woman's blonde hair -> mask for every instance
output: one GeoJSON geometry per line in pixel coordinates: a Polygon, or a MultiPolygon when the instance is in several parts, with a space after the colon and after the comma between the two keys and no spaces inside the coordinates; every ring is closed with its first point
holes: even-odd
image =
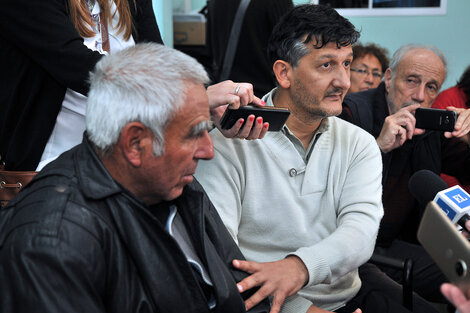
{"type": "MultiPolygon", "coordinates": [[[[68,9],[71,20],[81,37],[91,37],[95,35],[94,31],[88,25],[95,26],[87,7],[86,0],[68,0],[68,9]]],[[[129,39],[133,30],[133,23],[128,0],[112,0],[115,2],[119,16],[119,21],[117,25],[118,33],[122,33],[125,40],[129,39]]],[[[104,18],[101,22],[107,26],[112,19],[113,15],[111,12],[109,0],[96,0],[100,7],[101,12],[100,16],[104,18]]],[[[135,0],[132,1],[135,7],[135,0]]]]}

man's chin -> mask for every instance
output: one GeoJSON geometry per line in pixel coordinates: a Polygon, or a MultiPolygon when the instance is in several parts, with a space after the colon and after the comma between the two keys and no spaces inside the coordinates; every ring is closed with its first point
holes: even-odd
{"type": "Polygon", "coordinates": [[[317,115],[322,117],[324,118],[332,116],[336,116],[340,114],[342,111],[342,98],[340,101],[328,102],[324,105],[322,109],[318,110],[317,115]],[[326,108],[328,109],[323,109],[326,108]]]}
{"type": "Polygon", "coordinates": [[[182,187],[177,187],[173,188],[170,192],[165,198],[166,201],[171,201],[177,198],[182,195],[184,186],[182,187]]]}
{"type": "Polygon", "coordinates": [[[192,175],[187,175],[183,176],[178,185],[181,185],[183,187],[188,184],[189,184],[194,181],[194,176],[192,175]]]}
{"type": "Polygon", "coordinates": [[[168,199],[166,200],[172,200],[180,196],[183,192],[184,187],[194,181],[194,176],[192,175],[185,175],[187,176],[183,176],[177,185],[172,188],[168,195],[168,199]]]}

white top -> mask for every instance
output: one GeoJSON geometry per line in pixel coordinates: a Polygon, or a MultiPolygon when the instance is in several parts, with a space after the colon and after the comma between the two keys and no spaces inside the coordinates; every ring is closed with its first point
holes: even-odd
{"type": "MultiPolygon", "coordinates": [[[[165,226],[166,231],[176,240],[181,249],[184,253],[188,261],[194,270],[198,272],[205,284],[213,287],[212,281],[208,272],[208,271],[199,257],[196,251],[185,226],[181,216],[178,214],[176,206],[172,205],[170,208],[170,213],[165,226]]],[[[212,291],[208,304],[210,309],[215,308],[216,304],[216,300],[214,295],[212,291]]]]}
{"type": "MultiPolygon", "coordinates": [[[[336,310],[356,295],[361,285],[357,269],[371,257],[373,251],[380,220],[383,215],[381,178],[382,174],[381,154],[373,137],[358,127],[335,117],[329,117],[327,130],[318,137],[308,161],[304,160],[283,132],[268,132],[264,139],[251,141],[235,139],[226,139],[217,129],[211,132],[215,150],[214,160],[198,162],[196,177],[203,186],[232,236],[247,259],[259,262],[278,261],[289,255],[296,255],[303,261],[309,271],[309,280],[306,286],[283,305],[282,312],[306,312],[312,303],[326,310],[336,310]]],[[[268,98],[268,104],[273,102],[268,98]]]]}
{"type": "MultiPolygon", "coordinates": [[[[42,155],[41,160],[36,170],[38,171],[65,151],[82,142],[82,134],[85,130],[85,118],[87,97],[68,88],[67,90],[53,130],[49,138],[42,155]]],[[[132,35],[128,41],[124,41],[123,34],[117,32],[117,26],[119,19],[119,15],[114,1],[111,1],[111,12],[117,11],[108,25],[110,53],[135,45],[132,35]]],[[[91,50],[100,52],[102,54],[107,54],[107,52],[102,50],[101,44],[102,40],[101,33],[97,32],[94,37],[84,38],[84,45],[91,50]]],[[[100,8],[98,2],[96,1],[91,14],[99,16],[100,12],[100,8]]]]}

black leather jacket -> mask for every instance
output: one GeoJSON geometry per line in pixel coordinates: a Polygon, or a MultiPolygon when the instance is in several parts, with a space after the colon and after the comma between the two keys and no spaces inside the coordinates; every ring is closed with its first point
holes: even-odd
{"type": "MultiPolygon", "coordinates": [[[[151,212],[159,207],[150,208],[113,180],[85,139],[83,143],[63,155],[44,169],[7,207],[0,211],[0,312],[88,312],[179,312],[210,312],[202,290],[195,275],[178,244],[151,212]]],[[[214,292],[217,304],[213,312],[245,312],[243,298],[247,298],[249,294],[240,295],[235,284],[248,274],[233,269],[230,262],[235,258],[244,258],[225,228],[216,211],[200,185],[196,181],[185,188],[182,196],[174,201],[201,260],[205,263],[214,285],[214,292]]],[[[255,312],[269,312],[269,304],[266,300],[251,311],[255,312]]]]}

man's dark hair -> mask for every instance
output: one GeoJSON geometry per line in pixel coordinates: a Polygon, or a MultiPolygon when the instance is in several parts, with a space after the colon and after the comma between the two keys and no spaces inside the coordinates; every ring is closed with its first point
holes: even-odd
{"type": "Polygon", "coordinates": [[[468,66],[465,70],[464,72],[457,83],[458,88],[459,88],[463,91],[466,96],[466,106],[469,107],[470,107],[470,66],[468,66]]]}
{"type": "Polygon", "coordinates": [[[333,9],[329,7],[320,5],[305,4],[297,6],[283,16],[274,28],[269,41],[267,50],[269,59],[273,65],[276,60],[283,60],[296,67],[300,59],[310,51],[307,45],[312,39],[315,39],[314,48],[319,49],[331,42],[335,42],[338,48],[354,44],[360,35],[351,22],[340,15],[333,9]]]}
{"type": "Polygon", "coordinates": [[[353,51],[354,59],[358,59],[363,57],[367,55],[372,55],[376,57],[381,65],[382,69],[382,72],[386,72],[385,71],[389,66],[388,51],[384,48],[372,43],[369,43],[365,45],[358,43],[353,46],[353,51]]]}

